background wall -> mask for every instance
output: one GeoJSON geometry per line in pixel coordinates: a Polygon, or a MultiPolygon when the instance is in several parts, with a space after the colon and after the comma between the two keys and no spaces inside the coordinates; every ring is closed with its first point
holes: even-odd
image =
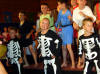
{"type": "MultiPolygon", "coordinates": [[[[5,21],[5,17],[10,18],[6,16],[8,15],[11,15],[12,17],[11,21],[12,20],[14,22],[18,22],[18,12],[21,10],[23,10],[27,12],[30,19],[31,18],[32,18],[31,21],[34,20],[35,21],[36,20],[37,12],[40,11],[40,4],[44,2],[48,3],[49,6],[51,10],[52,9],[56,8],[57,4],[57,0],[0,0],[0,24],[1,22],[5,22],[4,19],[5,21]]],[[[90,1],[90,5],[96,2],[98,0],[87,0],[90,1]]],[[[69,2],[70,4],[70,0],[68,0],[69,2]]]]}

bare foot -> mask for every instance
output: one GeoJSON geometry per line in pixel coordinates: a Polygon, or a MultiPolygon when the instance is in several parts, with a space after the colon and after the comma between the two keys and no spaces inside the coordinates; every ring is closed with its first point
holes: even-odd
{"type": "Polygon", "coordinates": [[[63,67],[67,67],[67,65],[68,64],[64,63],[60,66],[63,67]]]}
{"type": "Polygon", "coordinates": [[[74,69],[75,69],[75,65],[72,65],[71,68],[74,69]]]}
{"type": "Polygon", "coordinates": [[[38,64],[34,64],[34,68],[38,67],[38,64]]]}

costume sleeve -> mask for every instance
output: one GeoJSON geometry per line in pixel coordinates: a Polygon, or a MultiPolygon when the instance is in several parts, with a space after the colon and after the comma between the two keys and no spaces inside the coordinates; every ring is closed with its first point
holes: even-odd
{"type": "Polygon", "coordinates": [[[58,27],[58,26],[61,22],[61,15],[60,14],[61,10],[58,14],[57,20],[55,24],[56,27],[58,27]]]}
{"type": "Polygon", "coordinates": [[[92,17],[94,22],[96,21],[96,18],[93,13],[91,9],[87,6],[87,11],[88,9],[87,16],[88,16],[92,17]]]}
{"type": "Polygon", "coordinates": [[[77,25],[79,21],[77,19],[77,15],[76,8],[73,12],[73,17],[72,15],[73,23],[74,21],[77,25]]]}
{"type": "Polygon", "coordinates": [[[23,47],[20,40],[19,41],[19,47],[20,45],[19,53],[22,55],[19,57],[23,57],[24,55],[23,51],[23,47]]]}
{"type": "MultiPolygon", "coordinates": [[[[62,39],[55,33],[53,34],[54,38],[53,36],[54,40],[53,38],[54,42],[54,46],[56,46],[52,48],[56,48],[55,49],[50,51],[54,53],[52,54],[57,57],[59,57],[61,53],[62,45],[62,39]]],[[[53,46],[52,44],[51,48],[52,46],[53,46]]]]}
{"type": "Polygon", "coordinates": [[[100,49],[100,36],[97,35],[95,39],[97,44],[98,44],[98,45],[100,49]]]}
{"type": "Polygon", "coordinates": [[[83,49],[81,39],[79,39],[79,43],[78,52],[79,57],[82,57],[83,51],[83,49]]]}

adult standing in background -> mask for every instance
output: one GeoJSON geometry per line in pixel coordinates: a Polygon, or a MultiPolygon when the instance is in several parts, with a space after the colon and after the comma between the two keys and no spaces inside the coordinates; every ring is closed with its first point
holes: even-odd
{"type": "Polygon", "coordinates": [[[19,29],[20,27],[19,32],[21,40],[21,43],[23,47],[24,51],[24,60],[27,65],[28,65],[28,63],[25,57],[25,51],[26,53],[25,49],[26,51],[26,47],[29,47],[29,49],[33,57],[35,64],[36,67],[38,65],[37,60],[36,54],[32,46],[33,40],[32,41],[32,36],[31,36],[33,32],[32,28],[33,30],[33,28],[31,24],[26,21],[26,19],[25,12],[21,11],[19,13],[20,26],[19,29]]]}

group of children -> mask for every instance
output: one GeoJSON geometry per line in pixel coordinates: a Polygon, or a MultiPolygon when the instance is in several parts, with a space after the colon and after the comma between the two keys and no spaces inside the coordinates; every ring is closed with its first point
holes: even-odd
{"type": "MultiPolygon", "coordinates": [[[[41,4],[41,10],[42,14],[40,16],[39,24],[37,24],[37,30],[36,34],[38,43],[37,50],[38,50],[39,58],[43,59],[44,67],[44,73],[47,74],[61,74],[61,67],[66,67],[67,65],[67,60],[66,56],[67,52],[66,48],[67,48],[70,55],[71,60],[72,64],[71,68],[75,68],[74,54],[72,49],[73,37],[74,33],[77,33],[77,41],[76,41],[79,47],[78,48],[78,53],[79,57],[78,59],[78,63],[77,67],[80,68],[82,62],[84,69],[83,74],[92,74],[92,67],[95,65],[97,73],[98,74],[100,74],[100,42],[99,35],[96,33],[95,32],[94,25],[93,25],[95,21],[98,23],[100,24],[99,19],[96,21],[96,18],[89,7],[87,6],[86,5],[87,0],[71,0],[72,7],[71,12],[67,5],[65,0],[59,0],[58,3],[57,9],[58,17],[54,17],[55,12],[54,14],[53,12],[49,10],[48,4],[45,3],[41,4]],[[62,51],[63,62],[61,66],[60,62],[61,62],[59,57],[61,53],[61,49],[62,51]],[[57,19],[57,20],[55,23],[54,20],[57,19]]],[[[35,62],[35,66],[39,65],[38,64],[37,61],[37,57],[35,52],[33,49],[32,44],[33,42],[32,37],[33,29],[31,25],[25,19],[25,13],[23,12],[19,12],[19,19],[20,21],[19,30],[16,30],[16,28],[12,27],[9,29],[9,38],[7,42],[7,61],[9,64],[13,64],[13,67],[18,69],[15,72],[15,73],[20,74],[22,74],[23,70],[22,71],[23,62],[23,58],[24,56],[24,61],[26,60],[25,57],[26,56],[22,53],[25,52],[27,46],[28,47],[32,55],[35,62]]],[[[95,6],[98,7],[98,6],[99,5],[95,6]]],[[[99,11],[98,8],[97,10],[99,11]]],[[[97,14],[99,14],[98,12],[97,14]]]]}

